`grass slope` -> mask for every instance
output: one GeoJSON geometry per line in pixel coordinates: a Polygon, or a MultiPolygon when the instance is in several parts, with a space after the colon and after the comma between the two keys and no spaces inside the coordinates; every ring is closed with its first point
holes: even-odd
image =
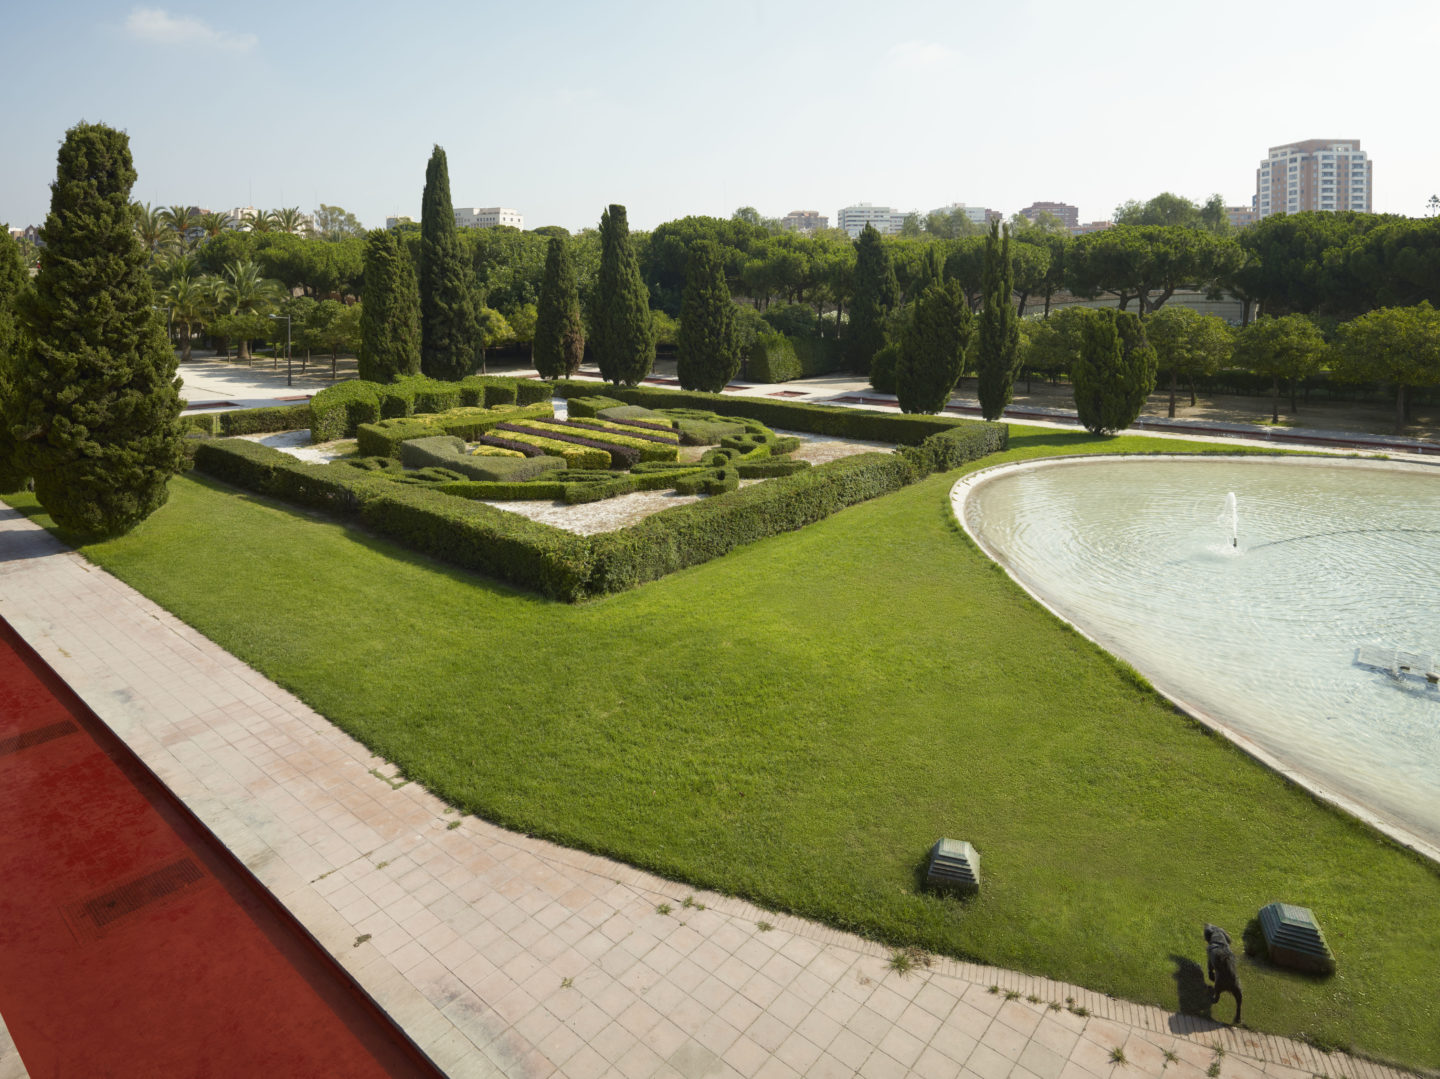
{"type": "MultiPolygon", "coordinates": [[[[1279,898],[1314,908],[1339,958],[1339,974],[1322,981],[1243,963],[1247,1021],[1256,1028],[1416,1066],[1440,1067],[1440,1013],[1433,987],[1440,932],[1440,872],[1278,778],[1174,711],[1130,671],[1032,603],[954,524],[947,499],[954,472],[621,595],[579,606],[560,605],[440,565],[352,529],[198,478],[177,479],[168,505],[128,536],[84,548],[85,554],[287,688],[456,806],[499,823],[893,942],[1052,976],[1165,1008],[1197,1004],[1202,921],[1225,925],[1236,938],[1261,905],[1279,898]],[[971,840],[981,853],[985,890],[973,901],[936,898],[918,888],[929,846],[941,835],[971,840]]],[[[1090,436],[1015,426],[1007,459],[1068,452],[1177,451],[1175,441],[1090,436]]]]}

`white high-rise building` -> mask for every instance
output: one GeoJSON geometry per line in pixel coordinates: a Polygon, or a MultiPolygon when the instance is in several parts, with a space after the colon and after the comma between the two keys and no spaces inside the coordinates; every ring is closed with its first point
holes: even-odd
{"type": "Polygon", "coordinates": [[[1359,140],[1331,140],[1315,139],[1270,148],[1267,159],[1261,162],[1256,174],[1257,190],[1254,209],[1257,220],[1273,214],[1312,211],[1352,211],[1373,212],[1373,164],[1361,149],[1359,140]]]}
{"type": "Polygon", "coordinates": [[[858,238],[867,223],[884,235],[900,235],[905,219],[916,211],[899,211],[887,206],[875,206],[869,203],[862,202],[838,210],[836,226],[844,230],[853,239],[858,238]]]}
{"type": "Polygon", "coordinates": [[[507,226],[524,230],[524,217],[517,209],[500,207],[454,207],[455,224],[460,227],[486,227],[507,226]]]}

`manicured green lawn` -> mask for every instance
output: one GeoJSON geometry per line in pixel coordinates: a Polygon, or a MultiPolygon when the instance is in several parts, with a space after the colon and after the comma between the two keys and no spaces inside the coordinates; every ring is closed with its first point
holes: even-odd
{"type": "MultiPolygon", "coordinates": [[[[729,892],[889,941],[1034,972],[1173,1009],[1191,999],[1205,920],[1239,934],[1261,906],[1277,898],[1314,908],[1339,958],[1339,974],[1322,981],[1243,964],[1248,1025],[1415,1066],[1440,1067],[1440,1007],[1435,990],[1440,944],[1440,871],[1311,799],[1181,716],[1121,665],[1032,603],[953,523],[947,498],[954,472],[627,593],[575,607],[551,602],[448,568],[338,524],[195,477],[174,481],[170,503],[128,537],[84,548],[84,553],[268,675],[455,805],[510,827],[611,855],[693,885],[729,892]],[[917,887],[929,847],[941,835],[971,840],[981,853],[985,889],[974,901],[935,898],[917,887]]],[[[1108,439],[1015,425],[1009,458],[1068,452],[1176,451],[1197,445],[1141,438],[1108,439]]],[[[1227,996],[1214,1013],[1229,1020],[1234,1006],[1227,996]]]]}

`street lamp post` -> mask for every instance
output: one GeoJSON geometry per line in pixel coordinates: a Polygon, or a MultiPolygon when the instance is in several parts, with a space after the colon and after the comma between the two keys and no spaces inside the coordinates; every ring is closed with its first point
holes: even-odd
{"type": "Polygon", "coordinates": [[[287,364],[287,387],[293,386],[293,366],[291,360],[291,316],[287,314],[277,315],[272,315],[267,316],[272,319],[279,319],[283,318],[286,322],[287,328],[286,346],[287,364]]]}

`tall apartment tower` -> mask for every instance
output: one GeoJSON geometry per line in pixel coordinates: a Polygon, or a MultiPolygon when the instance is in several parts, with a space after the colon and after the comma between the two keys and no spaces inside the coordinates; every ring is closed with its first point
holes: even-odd
{"type": "Polygon", "coordinates": [[[1372,211],[1372,163],[1361,149],[1359,140],[1334,140],[1314,139],[1270,148],[1267,159],[1257,169],[1256,219],[1261,219],[1275,213],[1293,213],[1307,211],[1372,211]]]}

